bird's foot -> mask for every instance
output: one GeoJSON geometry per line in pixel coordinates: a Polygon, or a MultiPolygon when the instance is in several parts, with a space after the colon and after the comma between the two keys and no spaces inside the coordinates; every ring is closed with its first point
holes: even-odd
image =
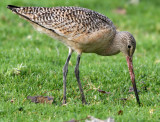
{"type": "Polygon", "coordinates": [[[64,98],[63,101],[62,105],[66,105],[66,100],[64,98]]]}
{"type": "Polygon", "coordinates": [[[82,104],[87,105],[88,104],[85,99],[82,99],[82,104]]]}

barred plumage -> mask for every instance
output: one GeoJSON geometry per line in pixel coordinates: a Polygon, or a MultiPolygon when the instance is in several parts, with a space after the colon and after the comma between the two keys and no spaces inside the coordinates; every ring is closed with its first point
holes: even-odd
{"type": "Polygon", "coordinates": [[[82,52],[90,53],[92,52],[100,54],[102,51],[106,49],[106,46],[109,41],[110,40],[114,37],[116,33],[116,29],[111,20],[105,16],[94,11],[85,8],[75,7],[55,7],[51,8],[41,7],[17,7],[12,9],[12,11],[21,16],[25,18],[29,21],[31,21],[32,25],[38,30],[51,36],[56,39],[60,40],[66,45],[79,53],[82,52]],[[97,40],[101,40],[102,44],[95,44],[97,45],[95,48],[91,49],[85,47],[84,45],[92,43],[94,44],[97,43],[97,40]],[[43,29],[45,28],[51,30],[52,34],[48,32],[43,29]],[[79,45],[76,45],[78,41],[79,45]],[[39,28],[41,27],[45,27],[43,28],[39,28]],[[104,42],[102,41],[107,40],[104,42]],[[36,25],[41,25],[39,26],[36,25]]]}
{"type": "Polygon", "coordinates": [[[80,81],[79,76],[79,67],[80,57],[82,53],[96,53],[100,55],[108,56],[116,54],[120,52],[124,53],[127,59],[129,69],[131,78],[133,85],[137,101],[140,104],[138,95],[135,82],[135,78],[133,70],[132,62],[132,58],[134,51],[136,47],[136,42],[133,36],[128,32],[118,32],[112,22],[109,18],[101,14],[91,10],[85,8],[77,7],[55,7],[51,8],[41,7],[20,7],[9,5],[8,4],[8,8],[12,10],[12,11],[28,21],[33,25],[35,29],[63,42],[69,49],[69,54],[63,69],[63,81],[64,85],[63,87],[64,91],[63,102],[65,105],[66,101],[66,78],[68,70],[68,64],[71,57],[72,52],[75,51],[78,53],[77,62],[75,69],[75,73],[78,83],[81,94],[83,104],[86,103],[85,97],[83,91],[80,81]]]}
{"type": "Polygon", "coordinates": [[[37,23],[45,26],[49,26],[49,28],[51,28],[50,26],[51,24],[53,28],[55,27],[57,27],[53,24],[57,22],[59,24],[65,23],[65,25],[67,25],[73,22],[76,24],[81,24],[85,26],[89,27],[89,29],[93,29],[93,31],[97,31],[92,28],[99,29],[104,29],[108,27],[109,26],[113,26],[114,28],[113,24],[110,19],[103,15],[91,10],[83,8],[77,7],[55,7],[51,8],[41,7],[19,7],[21,8],[16,8],[15,11],[16,12],[19,14],[20,14],[37,23]]]}

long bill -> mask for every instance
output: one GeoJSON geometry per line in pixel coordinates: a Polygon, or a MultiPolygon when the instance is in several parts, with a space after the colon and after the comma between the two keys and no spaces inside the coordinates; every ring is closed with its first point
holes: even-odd
{"type": "Polygon", "coordinates": [[[127,62],[130,75],[133,87],[135,93],[136,99],[138,104],[140,105],[140,102],[138,94],[136,85],[134,72],[133,69],[132,57],[128,56],[126,58],[127,62]]]}

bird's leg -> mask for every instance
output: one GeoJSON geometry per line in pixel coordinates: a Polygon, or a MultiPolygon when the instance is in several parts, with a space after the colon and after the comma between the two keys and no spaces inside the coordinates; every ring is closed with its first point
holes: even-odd
{"type": "Polygon", "coordinates": [[[77,58],[77,61],[75,69],[75,75],[78,82],[78,84],[80,91],[82,99],[82,103],[85,104],[87,104],[83,91],[80,80],[79,74],[79,70],[80,56],[82,55],[79,54],[77,58]]]}
{"type": "Polygon", "coordinates": [[[63,104],[66,104],[66,79],[68,71],[68,64],[72,54],[72,49],[69,49],[69,53],[67,59],[63,68],[63,104]]]}

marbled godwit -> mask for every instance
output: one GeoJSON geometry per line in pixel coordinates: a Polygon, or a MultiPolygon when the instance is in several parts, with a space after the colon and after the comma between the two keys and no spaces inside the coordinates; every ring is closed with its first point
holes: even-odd
{"type": "Polygon", "coordinates": [[[136,42],[133,36],[129,32],[121,31],[123,32],[118,32],[112,22],[109,18],[101,14],[91,10],[85,8],[75,7],[55,7],[51,8],[41,7],[19,7],[11,5],[8,5],[7,9],[8,8],[21,17],[25,19],[31,23],[35,29],[50,36],[55,39],[59,40],[66,45],[69,49],[69,53],[63,69],[63,104],[67,103],[66,102],[66,80],[68,69],[68,64],[71,57],[73,51],[78,53],[77,61],[75,69],[75,75],[77,80],[81,95],[82,99],[82,103],[86,103],[86,101],[81,84],[79,74],[79,68],[80,58],[82,53],[95,53],[99,55],[105,56],[109,56],[117,54],[121,51],[126,57],[129,70],[131,79],[138,104],[140,104],[139,98],[136,86],[132,63],[132,57],[134,53],[136,46],[136,42]]]}

